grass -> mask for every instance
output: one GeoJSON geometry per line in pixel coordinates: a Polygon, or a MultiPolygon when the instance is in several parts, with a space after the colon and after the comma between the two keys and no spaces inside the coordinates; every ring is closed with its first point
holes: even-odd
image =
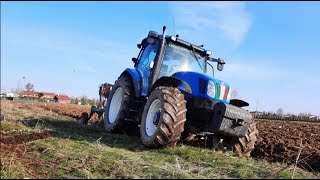
{"type": "MultiPolygon", "coordinates": [[[[52,137],[28,142],[25,144],[27,150],[23,151],[21,155],[13,153],[5,154],[1,153],[1,178],[116,178],[172,178],[176,179],[185,178],[192,179],[221,178],[226,179],[233,178],[245,178],[256,179],[266,178],[289,179],[292,175],[292,169],[279,170],[287,165],[278,163],[269,163],[265,161],[236,157],[232,156],[230,152],[224,152],[211,150],[200,147],[188,146],[181,144],[174,148],[169,147],[161,149],[147,149],[142,146],[139,137],[128,136],[120,134],[107,134],[104,129],[97,127],[80,125],[76,120],[47,111],[40,112],[41,110],[36,108],[29,110],[15,108],[11,103],[0,109],[10,115],[12,119],[1,122],[1,129],[6,131],[14,129],[30,129],[35,132],[40,131],[50,131],[52,137]],[[33,113],[36,109],[39,113],[33,113]]],[[[314,174],[298,169],[295,174],[295,178],[319,178],[318,174],[314,174]]]]}

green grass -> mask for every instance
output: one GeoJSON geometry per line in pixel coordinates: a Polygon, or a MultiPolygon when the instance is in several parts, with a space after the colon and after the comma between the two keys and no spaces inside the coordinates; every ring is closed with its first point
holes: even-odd
{"type": "Polygon", "coordinates": [[[7,132],[5,131],[20,130],[27,129],[26,127],[21,124],[10,122],[6,121],[2,121],[4,122],[1,122],[1,129],[0,127],[1,131],[7,132]]]}
{"type": "MultiPolygon", "coordinates": [[[[33,118],[22,113],[30,114],[30,111],[21,113],[21,118],[10,120],[12,121],[20,119],[31,129],[36,127],[42,130],[48,130],[53,134],[51,138],[44,139],[28,142],[27,145],[32,151],[27,153],[23,156],[24,161],[18,158],[13,163],[9,164],[12,157],[1,153],[1,160],[4,164],[1,170],[1,178],[113,178],[186,178],[190,179],[205,178],[245,178],[256,179],[266,178],[289,179],[292,175],[292,169],[280,170],[287,165],[278,163],[269,163],[265,161],[236,157],[232,156],[230,152],[224,152],[211,150],[200,147],[188,146],[181,144],[174,148],[169,147],[160,149],[147,149],[142,145],[139,137],[128,136],[120,134],[107,134],[103,128],[88,126],[83,126],[71,118],[44,112],[42,116],[37,116],[33,118]],[[33,162],[27,166],[21,162],[33,162]],[[39,121],[41,119],[41,126],[35,126],[39,121]]],[[[304,171],[298,168],[295,174],[295,178],[319,178],[318,174],[315,175],[309,172],[304,171]]],[[[1,122],[1,126],[7,129],[16,128],[6,122],[1,122]]]]}

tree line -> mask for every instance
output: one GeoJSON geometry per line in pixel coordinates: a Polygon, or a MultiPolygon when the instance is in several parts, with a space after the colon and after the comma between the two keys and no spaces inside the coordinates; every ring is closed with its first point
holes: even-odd
{"type": "Polygon", "coordinates": [[[97,103],[98,99],[92,98],[94,99],[90,99],[86,96],[81,96],[83,97],[71,97],[70,99],[70,103],[73,104],[89,105],[93,105],[96,106],[98,102],[97,103]]]}

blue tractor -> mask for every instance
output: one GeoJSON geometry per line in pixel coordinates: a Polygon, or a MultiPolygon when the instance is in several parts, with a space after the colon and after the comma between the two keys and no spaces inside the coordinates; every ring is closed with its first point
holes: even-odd
{"type": "Polygon", "coordinates": [[[258,131],[250,113],[241,107],[248,106],[247,102],[237,99],[230,99],[231,89],[228,84],[214,77],[207,75],[208,64],[213,70],[213,66],[208,62],[213,62],[217,63],[217,69],[222,71],[225,63],[222,59],[218,59],[210,57],[211,51],[203,49],[203,46],[197,46],[179,38],[179,35],[173,36],[166,35],[166,29],[164,25],[162,35],[154,31],[150,31],[148,35],[141,43],[137,45],[140,50],[137,58],[132,58],[134,64],[134,68],[126,68],[115,82],[109,94],[105,108],[104,121],[104,125],[107,132],[114,133],[126,132],[129,134],[135,131],[140,132],[141,141],[146,147],[155,148],[166,146],[175,146],[178,141],[199,135],[207,137],[212,144],[216,139],[223,140],[224,146],[231,147],[236,154],[241,155],[249,156],[257,139],[258,131]]]}

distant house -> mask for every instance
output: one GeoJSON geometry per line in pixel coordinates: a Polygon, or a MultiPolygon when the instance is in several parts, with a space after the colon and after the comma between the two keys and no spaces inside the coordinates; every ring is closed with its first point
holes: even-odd
{"type": "Polygon", "coordinates": [[[38,94],[39,96],[39,92],[31,91],[22,91],[20,95],[22,97],[32,99],[38,99],[39,98],[38,94]]]}
{"type": "Polygon", "coordinates": [[[56,102],[64,104],[69,104],[71,99],[66,95],[56,95],[54,98],[56,102]]]}
{"type": "Polygon", "coordinates": [[[66,104],[70,103],[70,98],[68,96],[64,95],[57,95],[54,93],[43,92],[29,91],[22,91],[20,95],[20,97],[31,99],[36,99],[48,102],[57,102],[66,104]]]}
{"type": "Polygon", "coordinates": [[[54,100],[55,94],[54,93],[40,92],[43,93],[43,97],[42,97],[45,101],[49,102],[53,102],[54,100]]]}

